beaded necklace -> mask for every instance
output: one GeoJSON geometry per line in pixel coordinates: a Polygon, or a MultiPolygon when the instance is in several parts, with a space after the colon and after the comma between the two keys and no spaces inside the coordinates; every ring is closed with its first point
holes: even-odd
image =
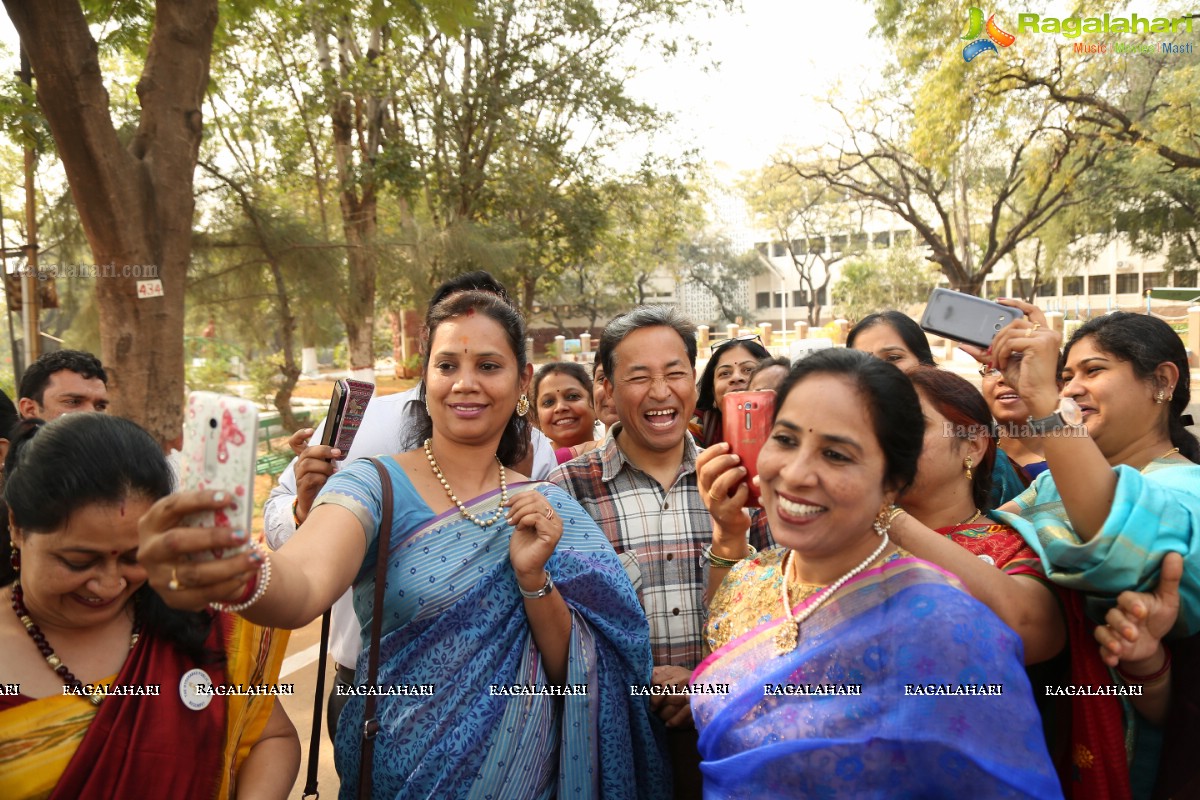
{"type": "MultiPolygon", "coordinates": [[[[47,641],[39,626],[31,618],[23,601],[23,591],[18,578],[13,584],[11,606],[50,668],[73,690],[73,694],[86,696],[93,705],[99,705],[105,697],[103,687],[98,687],[91,693],[84,692],[82,683],[61,660],[47,641]]],[[[135,620],[129,646],[131,651],[140,639],[140,627],[135,620]]]]}
{"type": "Polygon", "coordinates": [[[449,497],[464,517],[482,528],[486,528],[495,523],[503,517],[508,497],[505,468],[497,455],[496,460],[499,466],[499,475],[501,494],[499,507],[489,518],[483,519],[469,512],[450,487],[432,452],[432,439],[426,439],[424,443],[424,450],[432,470],[434,474],[438,479],[449,497]]]}

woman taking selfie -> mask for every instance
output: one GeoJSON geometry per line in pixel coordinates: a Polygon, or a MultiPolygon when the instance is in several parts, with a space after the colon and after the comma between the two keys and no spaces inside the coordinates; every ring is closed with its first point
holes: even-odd
{"type": "Polygon", "coordinates": [[[720,341],[712,345],[710,358],[698,382],[697,414],[692,426],[692,431],[700,447],[706,447],[723,440],[722,402],[727,393],[745,390],[760,360],[770,357],[770,353],[761,343],[757,334],[720,341]]]}
{"type": "Polygon", "coordinates": [[[780,796],[1059,797],[1021,657],[1018,637],[944,571],[897,551],[888,538],[893,502],[914,479],[924,431],[917,395],[902,371],[862,353],[839,349],[820,351],[798,363],[781,386],[771,436],[757,459],[763,506],[778,548],[750,556],[740,530],[747,491],[734,457],[717,448],[705,452],[699,483],[714,518],[713,555],[735,562],[712,600],[706,634],[712,653],[693,674],[692,684],[730,683],[728,695],[693,694],[692,705],[700,736],[706,793],[715,796],[780,796]],[[979,696],[967,687],[1003,683],[1002,695],[979,696]],[[809,686],[844,686],[849,692],[806,696],[809,686]]]}
{"type": "MultiPolygon", "coordinates": [[[[1146,315],[1116,312],[1088,321],[1073,334],[1059,359],[1058,334],[1029,319],[1017,320],[999,331],[989,352],[976,355],[1002,371],[1006,383],[1018,392],[1030,410],[1027,425],[1040,435],[1049,469],[1024,493],[999,511],[1039,554],[1045,573],[1053,582],[1086,598],[1079,608],[1067,608],[1070,626],[1091,633],[1122,591],[1149,593],[1157,589],[1163,555],[1172,551],[1184,557],[1176,636],[1143,657],[1121,659],[1117,674],[1124,682],[1141,686],[1144,694],[1173,695],[1163,730],[1161,759],[1153,736],[1136,733],[1148,721],[1125,713],[1122,740],[1136,742],[1127,783],[1134,797],[1171,796],[1198,779],[1194,755],[1187,752],[1195,738],[1178,734],[1200,724],[1195,676],[1196,636],[1200,627],[1200,533],[1200,444],[1186,429],[1183,413],[1190,400],[1190,374],[1185,350],[1177,333],[1162,321],[1146,315]]],[[[1095,636],[1107,645],[1114,637],[1100,628],[1095,636]]]]}
{"type": "MultiPolygon", "coordinates": [[[[669,781],[645,697],[632,697],[629,686],[650,682],[649,628],[632,586],[608,541],[578,504],[553,485],[532,482],[504,469],[526,444],[527,389],[533,368],[525,362],[525,329],[519,314],[492,294],[470,291],[451,295],[430,309],[423,379],[426,438],[418,449],[381,458],[393,496],[388,551],[379,553],[384,485],[372,460],[358,460],[328,480],[303,525],[263,566],[235,560],[197,565],[180,556],[229,538],[228,530],[172,530],[183,511],[220,505],[204,492],[181,497],[175,506],[158,505],[143,522],[141,557],[155,583],[165,586],[174,569],[182,586],[168,600],[191,609],[234,600],[255,587],[240,613],[260,623],[293,628],[313,620],[351,585],[365,640],[356,680],[365,684],[371,652],[369,629],[377,617],[383,628],[378,648],[378,685],[433,686],[432,692],[379,696],[373,761],[365,765],[378,798],[468,797],[485,790],[494,798],[605,797],[659,797],[669,781]],[[387,559],[382,608],[372,607],[378,558],[387,559]],[[556,697],[554,687],[587,685],[587,694],[556,697]],[[518,689],[498,695],[492,687],[518,689]]],[[[352,696],[342,713],[334,749],[341,776],[359,776],[364,696],[352,696]]],[[[353,796],[355,779],[343,782],[343,796],[353,796]]]]}
{"type": "Polygon", "coordinates": [[[272,696],[228,697],[198,694],[180,687],[192,684],[269,684],[277,681],[286,638],[225,614],[179,612],[166,607],[146,582],[146,570],[137,562],[137,519],[172,488],[172,473],[156,442],[134,423],[107,414],[68,414],[46,425],[29,421],[7,460],[5,494],[11,521],[12,574],[5,576],[12,613],[0,614],[4,683],[20,684],[20,695],[0,695],[0,798],[203,797],[287,798],[299,767],[299,742],[290,721],[272,696]],[[97,684],[132,693],[127,696],[106,695],[97,684]]]}
{"type": "Polygon", "coordinates": [[[552,442],[557,460],[560,464],[594,448],[598,443],[593,439],[596,416],[593,406],[592,383],[584,367],[574,362],[555,362],[543,366],[535,374],[532,386],[533,405],[539,428],[552,442]]]}

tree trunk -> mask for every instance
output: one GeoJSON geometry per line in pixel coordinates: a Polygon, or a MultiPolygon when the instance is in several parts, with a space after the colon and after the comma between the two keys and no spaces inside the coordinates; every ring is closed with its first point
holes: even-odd
{"type": "Polygon", "coordinates": [[[165,446],[178,442],[182,431],[184,287],[190,256],[194,206],[193,180],[202,130],[201,107],[208,80],[213,34],[217,20],[217,0],[157,0],[154,26],[137,92],[142,109],[137,131],[127,148],[120,143],[111,118],[96,46],[78,0],[3,0],[9,15],[20,35],[34,69],[38,101],[54,137],[83,228],[100,272],[95,285],[101,333],[101,356],[108,373],[113,412],[137,421],[165,446]],[[138,281],[149,278],[161,280],[162,296],[140,296],[138,281]]]}

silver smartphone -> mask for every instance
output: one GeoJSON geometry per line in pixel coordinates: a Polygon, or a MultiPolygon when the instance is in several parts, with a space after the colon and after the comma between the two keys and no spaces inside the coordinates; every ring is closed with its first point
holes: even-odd
{"type": "Polygon", "coordinates": [[[975,296],[942,288],[934,288],[920,322],[921,329],[957,341],[988,348],[996,333],[1014,320],[1022,318],[1023,314],[1020,310],[975,296]]]}

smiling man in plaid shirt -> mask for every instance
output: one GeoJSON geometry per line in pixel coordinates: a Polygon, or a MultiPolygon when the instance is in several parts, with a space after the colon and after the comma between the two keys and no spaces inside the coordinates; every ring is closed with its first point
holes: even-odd
{"type": "MultiPolygon", "coordinates": [[[[685,685],[701,659],[706,580],[702,550],[712,539],[712,522],[698,492],[695,468],[697,448],[687,428],[697,401],[695,362],[697,349],[694,326],[671,307],[647,306],[613,319],[602,335],[598,352],[604,369],[605,387],[615,400],[619,421],[613,426],[603,445],[561,466],[547,478],[574,496],[610,539],[636,588],[649,620],[655,685],[685,685]]],[[[651,703],[668,727],[677,798],[700,795],[699,759],[687,695],[652,697],[651,703]]],[[[764,519],[750,530],[750,543],[761,550],[769,545],[764,519]]]]}

